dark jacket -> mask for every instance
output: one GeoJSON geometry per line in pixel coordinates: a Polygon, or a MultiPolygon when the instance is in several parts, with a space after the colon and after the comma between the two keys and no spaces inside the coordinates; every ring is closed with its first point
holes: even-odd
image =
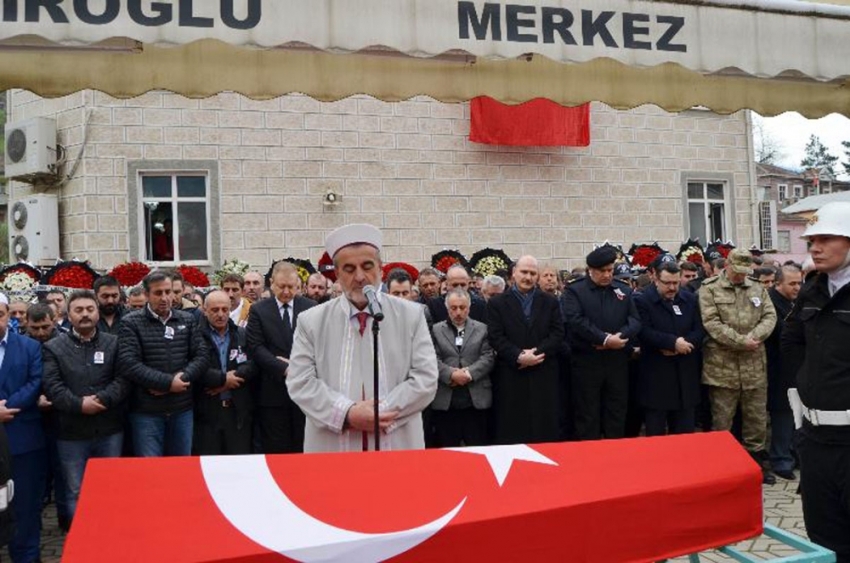
{"type": "Polygon", "coordinates": [[[594,346],[602,346],[608,334],[622,333],[622,338],[631,339],[625,350],[628,354],[635,343],[631,340],[638,336],[641,327],[638,313],[632,295],[632,290],[627,284],[615,279],[610,286],[602,286],[595,284],[589,276],[567,285],[561,297],[565,324],[572,354],[584,354],[596,352],[594,346]]]}
{"type": "Polygon", "coordinates": [[[0,400],[6,400],[6,407],[21,409],[14,419],[4,424],[8,438],[10,450],[13,456],[37,450],[46,447],[41,415],[37,407],[37,401],[41,391],[43,367],[41,345],[36,340],[9,331],[4,359],[0,368],[0,400]]]}
{"type": "Polygon", "coordinates": [[[519,298],[510,290],[489,300],[487,304],[488,339],[498,358],[492,377],[494,389],[493,406],[496,424],[496,442],[502,444],[557,441],[559,434],[559,366],[558,359],[563,339],[563,324],[557,300],[552,296],[536,288],[531,310],[531,321],[526,320],[519,298]],[[516,362],[523,349],[533,349],[545,355],[545,360],[537,366],[521,369],[516,362]]]}
{"type": "Polygon", "coordinates": [[[789,389],[794,386],[794,380],[781,370],[781,335],[785,324],[785,320],[793,308],[793,302],[787,299],[774,288],[770,288],[768,293],[776,311],[777,319],[775,328],[765,343],[766,348],[768,393],[767,405],[768,411],[783,411],[790,412],[791,409],[787,394],[789,389]]]}
{"type": "Polygon", "coordinates": [[[641,407],[657,410],[676,410],[692,408],[699,404],[701,371],[700,350],[705,335],[702,325],[696,296],[688,290],[681,289],[672,301],[665,300],[659,293],[655,285],[650,285],[634,299],[640,316],[641,328],[640,333],[641,351],[637,381],[637,396],[641,407]],[[680,337],[694,345],[696,350],[686,355],[664,356],[661,351],[675,351],[675,341],[680,337]]]}
{"type": "Polygon", "coordinates": [[[218,349],[212,339],[211,328],[206,319],[202,317],[199,325],[199,329],[207,344],[209,359],[209,366],[205,373],[193,388],[195,395],[195,418],[201,421],[212,421],[220,410],[211,408],[222,399],[220,394],[213,396],[207,395],[206,390],[219,388],[225,384],[227,371],[236,371],[237,376],[246,381],[238,388],[230,391],[232,401],[237,412],[238,425],[242,425],[253,411],[253,403],[251,390],[257,371],[253,362],[247,357],[246,334],[245,329],[239,327],[230,319],[228,327],[230,337],[229,344],[227,370],[222,372],[218,349]]]}
{"type": "Polygon", "coordinates": [[[286,331],[275,297],[260,300],[251,306],[247,326],[247,335],[248,351],[259,372],[258,385],[255,387],[258,407],[277,407],[291,404],[285,381],[286,364],[278,360],[277,356],[290,359],[294,334],[300,313],[317,305],[315,301],[298,295],[291,303],[293,307],[292,331],[286,331]]]}
{"type": "MultiPolygon", "coordinates": [[[[8,441],[5,430],[4,425],[0,423],[0,487],[4,487],[12,479],[11,458],[8,441]]],[[[13,516],[13,511],[10,503],[7,503],[7,508],[4,510],[0,510],[0,548],[6,546],[13,536],[14,529],[13,516]]]]}
{"type": "MultiPolygon", "coordinates": [[[[781,335],[782,369],[787,371],[787,379],[795,378],[802,403],[810,409],[840,411],[850,410],[850,284],[844,286],[830,298],[828,290],[828,278],[826,274],[819,274],[806,283],[800,293],[786,322],[781,335]]],[[[850,426],[812,426],[804,423],[807,435],[817,440],[830,443],[850,444],[850,426]]]]}
{"type": "MultiPolygon", "coordinates": [[[[439,296],[431,299],[427,301],[427,308],[430,313],[432,325],[449,319],[448,311],[445,302],[445,296],[439,296]]],[[[485,300],[474,294],[470,293],[470,305],[469,318],[486,324],[487,320],[487,305],[485,300]]]]}
{"type": "Polygon", "coordinates": [[[92,341],[82,342],[74,332],[62,334],[44,344],[44,371],[43,384],[45,395],[52,402],[58,438],[62,440],[89,440],[111,435],[123,431],[123,413],[130,386],[128,381],[117,373],[118,337],[98,331],[92,341]],[[94,394],[108,410],[95,415],[82,415],[82,397],[94,394]]]}
{"type": "Polygon", "coordinates": [[[192,314],[174,310],[166,325],[149,308],[145,308],[126,315],[122,320],[119,331],[119,371],[133,383],[130,406],[131,413],[163,414],[182,412],[192,408],[192,392],[168,393],[175,373],[183,372],[182,380],[190,382],[198,381],[206,372],[209,360],[206,340],[202,337],[192,314]],[[152,395],[149,390],[165,392],[165,395],[152,395]],[[166,329],[171,337],[166,339],[166,329]]]}
{"type": "Polygon", "coordinates": [[[108,325],[101,314],[97,327],[98,332],[115,335],[117,336],[119,331],[121,319],[131,312],[120,305],[117,306],[115,316],[112,325],[108,325]]]}

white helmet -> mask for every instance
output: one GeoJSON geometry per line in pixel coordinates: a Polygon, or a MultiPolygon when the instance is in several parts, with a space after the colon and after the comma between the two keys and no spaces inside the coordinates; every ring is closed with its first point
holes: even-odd
{"type": "Polygon", "coordinates": [[[850,238],[850,202],[843,202],[831,202],[824,205],[814,213],[808,224],[806,229],[801,238],[807,238],[812,236],[825,235],[829,235],[842,236],[850,238]]]}

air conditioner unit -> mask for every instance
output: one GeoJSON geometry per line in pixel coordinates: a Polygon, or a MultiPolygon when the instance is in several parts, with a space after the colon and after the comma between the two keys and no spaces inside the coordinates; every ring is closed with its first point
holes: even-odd
{"type": "Polygon", "coordinates": [[[7,123],[5,127],[5,172],[6,176],[13,179],[32,175],[47,174],[52,175],[56,174],[57,148],[57,140],[56,123],[54,119],[40,117],[19,122],[7,123]]]}
{"type": "Polygon", "coordinates": [[[24,261],[36,264],[47,261],[54,261],[59,258],[59,242],[58,199],[57,195],[37,194],[16,201],[10,204],[9,213],[10,258],[12,262],[24,261]]]}

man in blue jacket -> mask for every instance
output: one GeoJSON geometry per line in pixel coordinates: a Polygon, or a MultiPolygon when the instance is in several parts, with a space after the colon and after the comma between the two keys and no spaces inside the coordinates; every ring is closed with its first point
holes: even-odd
{"type": "Polygon", "coordinates": [[[674,262],[667,262],[659,265],[656,270],[654,283],[635,299],[641,320],[641,329],[639,335],[641,346],[640,367],[637,380],[638,403],[644,409],[646,436],[694,432],[695,427],[695,408],[699,402],[701,369],[699,354],[705,334],[702,325],[696,295],[680,288],[681,268],[674,262]]]}
{"type": "Polygon", "coordinates": [[[40,344],[29,338],[8,330],[9,313],[7,296],[0,294],[0,421],[5,427],[12,456],[12,473],[15,491],[12,505],[16,524],[16,531],[9,545],[9,552],[13,563],[32,563],[40,559],[41,511],[47,468],[45,439],[37,403],[41,388],[42,372],[42,357],[40,344]]]}

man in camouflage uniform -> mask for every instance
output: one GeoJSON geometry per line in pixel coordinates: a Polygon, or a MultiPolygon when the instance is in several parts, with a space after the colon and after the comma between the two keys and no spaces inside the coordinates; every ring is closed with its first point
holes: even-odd
{"type": "Polygon", "coordinates": [[[770,335],[776,323],[776,312],[765,287],[747,277],[753,272],[753,257],[747,250],[735,249],[729,255],[723,271],[717,276],[704,281],[698,294],[701,313],[707,337],[704,347],[703,383],[709,386],[709,394],[714,430],[730,430],[737,408],[741,406],[743,445],[762,466],[765,484],[771,484],[776,481],[769,468],[766,450],[767,413],[766,409],[767,395],[766,356],[764,342],[770,335]]]}

